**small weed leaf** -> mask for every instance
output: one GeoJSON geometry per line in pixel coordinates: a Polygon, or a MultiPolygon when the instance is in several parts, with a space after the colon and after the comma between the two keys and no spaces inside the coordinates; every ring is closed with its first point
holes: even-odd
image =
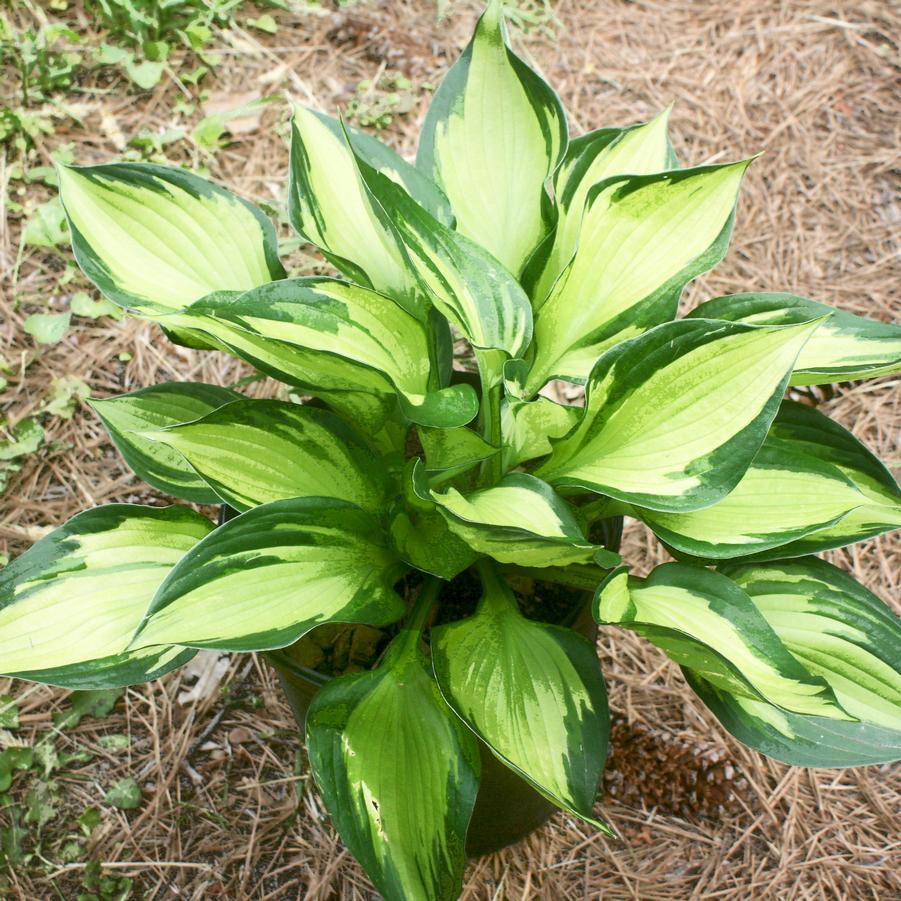
{"type": "Polygon", "coordinates": [[[142,798],[142,789],[134,778],[128,777],[118,782],[107,791],[104,797],[104,802],[120,810],[134,810],[140,806],[142,798]]]}
{"type": "Polygon", "coordinates": [[[74,691],[70,697],[71,706],[69,710],[58,714],[54,718],[54,724],[58,729],[63,730],[74,728],[79,725],[83,717],[101,718],[111,713],[117,701],[124,693],[124,689],[110,689],[93,691],[74,691]]]}

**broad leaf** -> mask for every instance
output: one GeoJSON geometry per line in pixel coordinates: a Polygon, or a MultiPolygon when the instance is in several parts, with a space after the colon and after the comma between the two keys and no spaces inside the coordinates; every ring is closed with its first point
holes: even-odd
{"type": "Polygon", "coordinates": [[[599,548],[587,540],[574,513],[562,498],[540,479],[525,473],[510,473],[494,486],[474,491],[465,495],[451,487],[445,492],[432,491],[431,496],[447,519],[450,529],[475,550],[502,562],[534,567],[557,566],[591,561],[599,548]]]}
{"type": "Polygon", "coordinates": [[[555,177],[555,193],[557,204],[557,224],[552,236],[547,239],[547,248],[542,248],[543,265],[540,276],[531,293],[535,309],[539,309],[557,279],[571,260],[577,249],[582,216],[590,189],[601,181],[614,176],[651,174],[675,167],[675,160],[667,136],[669,108],[648,122],[629,128],[596,130],[571,141],[564,160],[555,177]]]}
{"type": "MultiPolygon", "coordinates": [[[[325,401],[351,422],[362,423],[370,435],[378,432],[397,407],[396,393],[390,381],[383,375],[367,367],[355,367],[345,359],[331,354],[314,351],[247,330],[240,318],[234,317],[230,308],[243,296],[236,292],[218,292],[199,301],[179,313],[160,318],[168,331],[175,326],[209,338],[227,352],[247,362],[263,373],[325,401]]],[[[251,313],[258,316],[261,310],[256,307],[251,313]]]]}
{"type": "Polygon", "coordinates": [[[309,109],[301,107],[296,109],[292,125],[291,159],[289,189],[289,219],[300,235],[321,249],[333,264],[352,279],[391,296],[407,310],[424,320],[428,309],[428,302],[421,294],[398,235],[378,203],[371,196],[361,177],[353,151],[344,132],[334,119],[309,109]]]}
{"type": "Polygon", "coordinates": [[[459,232],[488,250],[510,271],[516,275],[549,228],[549,204],[544,185],[558,166],[567,145],[566,115],[554,91],[507,46],[500,0],[493,0],[479,21],[472,40],[445,77],[434,97],[421,133],[417,165],[441,187],[451,203],[459,232]]]}
{"type": "Polygon", "coordinates": [[[477,793],[480,764],[475,738],[444,702],[424,657],[411,642],[409,633],[403,632],[388,651],[384,662],[371,672],[332,679],[318,693],[307,716],[307,745],[311,766],[326,807],[342,839],[366,871],[380,893],[389,901],[453,901],[461,890],[465,861],[465,836],[477,793]]]}
{"type": "Polygon", "coordinates": [[[524,401],[508,396],[502,406],[501,419],[503,442],[503,464],[505,470],[512,469],[528,460],[547,455],[552,451],[552,440],[561,438],[574,428],[582,413],[582,408],[557,403],[548,398],[539,396],[533,401],[524,401]]]}
{"type": "Polygon", "coordinates": [[[529,621],[520,613],[510,589],[496,576],[485,577],[484,594],[473,617],[432,629],[431,640],[434,669],[441,691],[452,708],[485,741],[498,758],[521,775],[555,804],[611,834],[609,826],[595,818],[592,811],[607,753],[609,718],[605,687],[594,644],[571,629],[529,621]]]}
{"type": "Polygon", "coordinates": [[[486,442],[477,432],[465,427],[450,429],[431,429],[419,427],[417,431],[426,456],[426,469],[430,472],[440,472],[450,475],[459,474],[488,459],[499,453],[500,449],[486,442]]]}
{"type": "Polygon", "coordinates": [[[584,382],[602,351],[674,317],[681,292],[688,281],[713,267],[725,254],[731,232],[739,186],[749,160],[738,163],[640,176],[621,176],[608,179],[590,189],[580,225],[575,254],[536,316],[534,334],[536,351],[527,383],[527,396],[533,395],[552,377],[584,382]]]}
{"type": "Polygon", "coordinates": [[[79,168],[58,167],[60,191],[71,232],[74,254],[84,272],[112,302],[150,314],[177,310],[210,293],[223,290],[243,291],[286,275],[278,259],[276,234],[272,225],[256,207],[204,179],[180,169],[145,163],[121,163],[79,168]]]}
{"type": "Polygon", "coordinates": [[[166,493],[192,502],[209,504],[218,502],[218,496],[177,451],[141,436],[141,432],[163,428],[197,419],[225,404],[241,398],[239,394],[226,388],[194,382],[165,382],[158,385],[103,399],[90,399],[86,402],[94,409],[107,429],[113,442],[130,468],[145,482],[166,493]]]}
{"type": "MultiPolygon", "coordinates": [[[[369,166],[404,187],[409,195],[422,207],[443,224],[453,226],[453,214],[448,200],[440,189],[422,170],[407,162],[388,146],[370,134],[356,129],[335,119],[330,119],[331,127],[336,134],[343,130],[355,154],[369,166]]],[[[317,113],[321,121],[329,118],[317,113]]]]}
{"type": "Polygon", "coordinates": [[[802,452],[838,467],[875,505],[896,506],[901,500],[901,489],[886,466],[848,430],[815,408],[802,403],[786,400],[781,405],[770,431],[771,436],[783,443],[790,444],[802,452]]]}
{"type": "Polygon", "coordinates": [[[901,732],[901,620],[881,601],[845,572],[820,559],[809,557],[798,560],[761,564],[736,564],[719,569],[744,590],[790,652],[811,672],[827,680],[844,709],[859,720],[901,732]]]}
{"type": "Polygon", "coordinates": [[[791,380],[791,385],[813,385],[840,382],[901,372],[901,324],[889,324],[869,319],[808,299],[784,293],[748,293],[720,297],[707,301],[691,312],[690,316],[748,322],[752,324],[790,324],[829,314],[830,318],[808,343],[797,360],[791,380]]]}
{"type": "Polygon", "coordinates": [[[161,585],[133,642],[134,647],[168,643],[178,634],[179,644],[235,651],[267,650],[289,645],[315,626],[325,622],[365,622],[374,626],[392,622],[404,613],[404,604],[391,588],[403,569],[394,553],[384,543],[384,531],[375,518],[356,506],[340,500],[314,497],[275,501],[254,508],[227,522],[189,552],[161,585]]]}
{"type": "Polygon", "coordinates": [[[107,688],[151,680],[188,660],[194,653],[167,643],[138,650],[125,650],[159,585],[183,555],[214,528],[211,521],[183,507],[158,508],[113,504],[82,512],[32,546],[0,572],[0,664],[3,674],[79,689],[107,688]]]}
{"type": "MultiPolygon", "coordinates": [[[[402,237],[408,256],[433,304],[476,348],[498,351],[517,358],[529,344],[532,334],[532,314],[528,297],[513,276],[482,247],[463,235],[443,225],[415,203],[399,185],[360,162],[366,182],[402,237]]],[[[493,381],[499,381],[501,373],[499,364],[493,381]]]]}
{"type": "Polygon", "coordinates": [[[158,431],[144,433],[145,438],[168,447],[181,454],[220,498],[240,511],[272,501],[297,497],[328,497],[348,501],[373,513],[382,513],[389,489],[386,474],[372,448],[334,414],[326,410],[275,400],[245,400],[230,403],[195,421],[158,431]]]}
{"type": "Polygon", "coordinates": [[[758,558],[793,557],[818,552],[860,541],[901,526],[901,490],[892,475],[880,460],[843,427],[815,409],[804,404],[784,401],[769,433],[788,449],[809,455],[838,468],[864,496],[859,505],[837,522],[770,552],[764,552],[758,558]]]}
{"type": "Polygon", "coordinates": [[[726,559],[769,551],[775,556],[786,556],[788,545],[810,535],[813,541],[824,530],[831,530],[837,547],[857,540],[858,527],[852,519],[845,532],[845,520],[866,503],[866,498],[837,467],[806,454],[791,445],[774,438],[769,438],[735,489],[716,505],[686,513],[664,513],[634,508],[633,512],[649,525],[658,537],[676,551],[702,559],[726,559]]]}
{"type": "Polygon", "coordinates": [[[901,759],[901,732],[862,722],[838,720],[815,716],[805,716],[782,710],[764,701],[739,696],[718,688],[690,671],[683,671],[691,687],[727,730],[744,744],[770,757],[792,765],[812,767],[851,767],[894,762],[901,759]]]}
{"type": "Polygon", "coordinates": [[[423,509],[409,507],[397,510],[392,518],[389,529],[392,543],[401,559],[413,567],[446,580],[452,579],[473,564],[479,556],[463,539],[451,531],[446,518],[437,509],[423,509]]]}
{"type": "Polygon", "coordinates": [[[690,684],[728,730],[745,744],[786,763],[805,766],[846,767],[901,760],[901,622],[884,604],[845,573],[819,559],[807,558],[786,563],[729,565],[722,570],[747,592],[789,651],[811,671],[828,680],[842,706],[861,721],[853,722],[792,714],[762,701],[746,698],[715,687],[690,672],[685,672],[690,684]]]}
{"type": "Polygon", "coordinates": [[[795,357],[820,321],[787,327],[761,328],[707,320],[684,320],[666,324],[610,350],[598,361],[588,382],[585,412],[578,427],[555,445],[551,456],[535,472],[553,485],[581,487],[654,510],[681,511],[705,507],[724,497],[739,482],[760,447],[781,400],[795,357]]]}
{"type": "Polygon", "coordinates": [[[352,391],[379,394],[396,391],[405,414],[413,421],[442,428],[462,425],[474,417],[479,406],[473,388],[464,384],[438,389],[430,361],[428,333],[422,324],[389,298],[361,286],[329,278],[313,277],[278,281],[238,296],[211,296],[173,319],[209,331],[241,356],[268,372],[313,390],[352,391]]]}
{"type": "Polygon", "coordinates": [[[745,698],[768,701],[786,711],[841,720],[853,719],[839,704],[826,680],[810,672],[792,655],[746,593],[726,576],[698,567],[671,562],[657,567],[646,579],[631,577],[623,569],[613,573],[599,588],[595,598],[595,616],[600,623],[623,625],[657,645],[681,666],[720,688],[745,698]]]}

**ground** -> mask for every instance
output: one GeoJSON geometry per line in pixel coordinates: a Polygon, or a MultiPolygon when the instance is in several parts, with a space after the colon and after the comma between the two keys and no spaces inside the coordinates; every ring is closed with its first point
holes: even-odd
{"type": "MultiPolygon", "coordinates": [[[[153,87],[142,91],[125,65],[88,65],[88,50],[113,39],[80,4],[61,1],[39,6],[24,2],[7,14],[14,29],[37,28],[45,16],[70,23],[82,58],[68,85],[29,107],[48,123],[29,140],[0,144],[2,358],[0,408],[9,428],[32,421],[19,455],[0,465],[0,553],[15,556],[46,530],[87,506],[110,501],[162,502],[127,471],[82,397],[119,393],[167,379],[197,379],[231,385],[249,373],[234,361],[169,345],[150,325],[106,316],[91,286],[75,273],[53,209],[35,207],[54,196],[40,171],[57,152],[84,164],[130,155],[201,167],[235,191],[282,211],[286,185],[286,119],[289,100],[346,112],[409,155],[433,86],[467,39],[476,3],[451,2],[441,23],[431,0],[272,9],[246,5],[204,45],[210,70],[196,86],[190,77],[203,60],[175,48],[153,87]]],[[[642,120],[674,101],[671,128],[679,160],[696,164],[762,154],[745,182],[731,251],[716,271],[690,287],[685,303],[742,290],[788,290],[884,320],[899,318],[899,18],[897,6],[873,0],[738,0],[734,3],[646,0],[523,0],[513,26],[515,43],[561,93],[575,131],[642,120]]],[[[374,891],[334,833],[310,781],[298,738],[272,672],[251,656],[203,656],[194,668],[107,699],[81,719],[65,713],[85,702],[62,691],[0,679],[0,694],[14,699],[18,722],[0,705],[0,748],[33,748],[0,804],[0,896],[29,900],[89,898],[369,899],[374,891]]],[[[722,733],[662,654],[621,632],[605,631],[599,644],[615,717],[614,755],[601,808],[624,836],[614,843],[563,813],[517,847],[470,863],[465,899],[891,899],[901,897],[901,773],[895,768],[807,771],[767,761],[722,733]]],[[[897,467],[901,424],[898,378],[840,386],[821,406],[897,467]]],[[[901,608],[901,539],[883,537],[831,555],[889,603],[901,608]]],[[[641,571],[666,558],[645,531],[633,523],[627,531],[627,555],[641,571]]],[[[11,49],[7,47],[1,104],[21,105],[11,49]]],[[[319,264],[282,230],[293,273],[319,264]]],[[[270,382],[250,382],[251,394],[278,391],[270,382]]]]}

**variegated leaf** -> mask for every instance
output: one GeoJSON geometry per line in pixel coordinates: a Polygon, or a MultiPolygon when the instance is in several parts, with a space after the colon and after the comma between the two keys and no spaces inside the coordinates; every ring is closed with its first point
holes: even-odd
{"type": "Polygon", "coordinates": [[[574,255],[537,314],[534,332],[535,352],[525,389],[530,397],[553,377],[584,382],[604,349],[675,317],[680,294],[688,281],[713,267],[724,255],[729,242],[740,183],[749,161],[666,172],[654,175],[610,177],[589,190],[580,224],[574,255]]]}
{"type": "Polygon", "coordinates": [[[297,497],[328,497],[348,501],[373,513],[382,513],[389,491],[387,474],[372,448],[340,419],[329,411],[281,401],[245,399],[228,404],[194,421],[161,430],[143,433],[144,438],[170,448],[181,455],[222,500],[239,511],[272,501],[297,497]]]}
{"type": "Polygon", "coordinates": [[[795,358],[820,321],[785,327],[756,327],[706,320],[684,320],[662,325],[644,335],[609,350],[596,364],[588,383],[585,412],[578,427],[554,445],[551,456],[535,473],[555,486],[576,486],[655,510],[676,512],[699,509],[719,501],[739,482],[762,443],[782,397],[795,358]]]}
{"type": "Polygon", "coordinates": [[[901,324],[889,324],[869,319],[808,299],[784,293],[746,293],[715,298],[702,304],[688,315],[760,324],[791,324],[832,313],[830,318],[805,347],[797,360],[790,384],[798,386],[826,384],[901,372],[901,324]]]}
{"type": "MultiPolygon", "coordinates": [[[[600,129],[571,140],[564,160],[555,177],[555,195],[557,203],[557,221],[555,229],[536,256],[543,265],[531,294],[535,311],[540,308],[557,279],[571,260],[577,249],[582,216],[590,189],[601,181],[614,176],[651,174],[675,167],[675,159],[667,135],[669,108],[648,122],[634,127],[618,129],[600,129]]],[[[529,262],[530,271],[539,260],[529,262]]]]}
{"type": "Polygon", "coordinates": [[[332,118],[307,108],[298,107],[293,118],[289,191],[289,219],[302,237],[319,247],[333,264],[352,279],[391,296],[409,312],[424,320],[428,310],[428,303],[419,290],[417,281],[398,235],[377,201],[373,199],[362,179],[353,150],[341,126],[332,118]]]}
{"type": "Polygon", "coordinates": [[[387,297],[362,286],[324,277],[285,279],[237,296],[209,297],[173,319],[205,329],[263,370],[280,373],[298,385],[329,391],[359,391],[380,395],[395,389],[405,414],[413,421],[436,427],[455,427],[472,420],[478,409],[477,397],[469,385],[457,385],[440,389],[431,363],[427,330],[417,319],[387,297]]]}
{"type": "Polygon", "coordinates": [[[107,429],[112,440],[128,465],[142,480],[166,493],[192,502],[210,504],[219,502],[218,496],[177,451],[143,437],[139,433],[195,420],[225,404],[240,399],[239,394],[226,388],[194,382],[166,382],[125,394],[102,399],[88,399],[88,403],[96,412],[107,429]]]}
{"type": "MultiPolygon", "coordinates": [[[[404,187],[411,198],[444,225],[453,226],[454,220],[448,199],[430,177],[414,165],[410,164],[384,143],[368,133],[354,128],[337,120],[330,119],[332,129],[336,134],[342,127],[355,154],[369,166],[404,187]]],[[[318,114],[321,121],[329,118],[318,114]]]]}
{"type": "MultiPolygon", "coordinates": [[[[514,277],[480,245],[440,223],[414,202],[397,183],[358,161],[371,192],[378,200],[402,237],[409,258],[435,307],[478,349],[492,350],[517,358],[524,352],[532,337],[532,313],[528,297],[514,277]]],[[[493,384],[500,381],[502,360],[498,359],[491,374],[493,384]]]]}
{"type": "Polygon", "coordinates": [[[513,469],[528,460],[547,455],[552,451],[552,440],[561,438],[573,429],[579,420],[582,408],[558,403],[540,395],[532,401],[522,401],[508,395],[502,407],[501,418],[503,441],[503,465],[505,470],[513,469]]]}
{"type": "Polygon", "coordinates": [[[212,522],[184,507],[155,508],[113,503],[83,512],[42,539],[0,571],[0,670],[3,674],[78,689],[108,688],[150,680],[188,661],[194,652],[166,643],[128,651],[129,642],[161,582],[184,555],[214,528],[212,522]]]}
{"type": "Polygon", "coordinates": [[[842,530],[846,518],[867,502],[866,498],[838,467],[804,453],[797,448],[774,438],[768,439],[735,489],[715,505],[689,512],[662,512],[633,508],[633,512],[651,527],[658,537],[677,552],[702,559],[728,559],[772,550],[772,556],[785,556],[790,543],[833,527],[838,535],[845,535],[834,546],[855,541],[857,530],[852,521],[847,536],[842,530]]]}
{"type": "MultiPolygon", "coordinates": [[[[583,563],[591,561],[600,548],[588,541],[575,515],[563,499],[541,480],[527,473],[510,473],[494,486],[463,494],[451,487],[445,492],[432,491],[430,495],[447,519],[450,529],[475,550],[499,561],[529,567],[564,566],[571,563],[583,563]]],[[[607,552],[603,552],[603,560],[609,560],[607,552]]]]}
{"type": "Polygon", "coordinates": [[[790,400],[784,400],[770,429],[770,435],[781,442],[790,444],[805,453],[837,467],[874,503],[889,507],[897,505],[901,499],[901,489],[887,467],[861,442],[849,431],[816,408],[790,400]]]}
{"type": "Polygon", "coordinates": [[[613,835],[611,828],[593,815],[593,807],[606,758],[609,729],[609,716],[604,682],[594,644],[571,629],[530,621],[523,616],[510,589],[488,566],[482,565],[484,593],[474,616],[432,629],[431,638],[433,664],[438,683],[447,702],[506,765],[527,779],[536,789],[560,807],[613,835]]]}
{"type": "Polygon", "coordinates": [[[847,721],[800,715],[782,710],[763,700],[736,695],[686,671],[690,684],[732,735],[756,750],[789,764],[822,767],[847,767],[901,760],[901,622],[882,602],[841,570],[813,557],[799,560],[766,564],[732,564],[721,569],[742,587],[792,654],[810,671],[828,680],[842,706],[860,721],[847,721]]]}
{"type": "Polygon", "coordinates": [[[809,557],[798,560],[761,564],[737,564],[721,566],[720,570],[744,590],[790,652],[811,672],[827,680],[844,709],[859,720],[896,731],[901,740],[901,620],[879,599],[846,573],[823,560],[809,557]]]}
{"type": "Polygon", "coordinates": [[[901,759],[901,733],[865,722],[837,720],[816,716],[805,716],[782,710],[765,701],[739,696],[719,688],[686,669],[684,674],[690,686],[728,731],[744,744],[770,757],[792,765],[811,767],[851,767],[894,762],[901,759]]]}
{"type": "Polygon", "coordinates": [[[389,530],[391,541],[401,559],[411,566],[445,580],[451,580],[472,565],[479,556],[463,539],[451,531],[446,518],[436,509],[422,509],[418,506],[408,505],[395,511],[390,523],[389,530]]]}
{"type": "Polygon", "coordinates": [[[171,643],[177,634],[181,645],[239,651],[275,649],[292,643],[316,625],[326,622],[365,622],[376,626],[397,620],[406,609],[392,587],[404,568],[384,542],[384,531],[372,515],[345,501],[315,497],[275,501],[254,508],[227,522],[186,554],[159,588],[133,642],[134,648],[171,643]]]}
{"type": "Polygon", "coordinates": [[[879,459],[843,427],[812,407],[791,401],[784,401],[769,433],[784,446],[811,456],[836,467],[851,481],[864,497],[859,505],[836,523],[770,551],[754,555],[754,559],[771,559],[779,557],[794,557],[818,552],[853,543],[901,527],[901,490],[892,475],[879,459]]]}
{"type": "Polygon", "coordinates": [[[479,752],[474,736],[444,702],[425,659],[406,630],[390,647],[383,662],[374,671],[332,679],[316,694],[307,719],[307,745],[311,766],[326,807],[343,840],[387,901],[453,901],[461,890],[465,861],[465,836],[475,802],[480,770],[479,752]]]}
{"type": "Polygon", "coordinates": [[[425,455],[426,469],[430,472],[440,472],[449,476],[457,475],[498,454],[500,449],[488,443],[476,432],[469,428],[463,427],[451,429],[431,429],[420,426],[417,430],[425,455]]]}
{"type": "MultiPolygon", "coordinates": [[[[159,319],[169,327],[177,325],[211,338],[225,351],[247,362],[263,373],[325,401],[351,422],[362,423],[370,434],[378,432],[397,407],[396,393],[391,383],[384,375],[364,366],[355,367],[344,358],[301,347],[247,330],[239,318],[233,318],[230,308],[242,295],[235,292],[218,292],[199,301],[179,313],[170,314],[159,319]]],[[[252,314],[257,315],[262,311],[255,307],[252,314]]]]}
{"type": "Polygon", "coordinates": [[[421,133],[417,166],[443,189],[454,211],[458,231],[489,251],[508,270],[516,275],[548,230],[551,210],[544,185],[560,163],[567,146],[567,128],[564,110],[552,89],[507,46],[500,1],[492,0],[480,19],[471,42],[443,80],[434,97],[421,133]]]}
{"type": "Polygon", "coordinates": [[[703,568],[676,563],[659,565],[645,580],[629,576],[625,570],[616,571],[601,584],[594,599],[597,622],[624,626],[651,641],[681,666],[723,690],[747,699],[767,701],[786,711],[841,720],[855,719],[842,708],[827,681],[809,671],[792,655],[746,593],[727,577],[703,568]]]}
{"type": "Polygon", "coordinates": [[[76,259],[85,273],[109,299],[122,306],[152,315],[177,310],[215,291],[242,291],[286,276],[278,257],[275,228],[256,207],[202,178],[183,170],[146,163],[120,163],[80,168],[59,167],[59,185],[76,259]]]}

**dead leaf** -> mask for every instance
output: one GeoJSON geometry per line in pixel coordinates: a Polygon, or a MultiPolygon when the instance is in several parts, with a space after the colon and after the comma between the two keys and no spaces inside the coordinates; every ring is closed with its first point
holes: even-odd
{"type": "Polygon", "coordinates": [[[246,743],[254,739],[254,733],[246,727],[240,726],[234,728],[230,731],[228,736],[229,742],[233,745],[238,745],[246,743]]]}
{"type": "Polygon", "coordinates": [[[216,651],[201,651],[182,669],[182,680],[189,680],[194,677],[196,681],[192,687],[178,694],[178,704],[185,705],[209,698],[216,692],[221,681],[230,666],[230,656],[216,651]]]}
{"type": "Polygon", "coordinates": [[[104,112],[101,117],[100,124],[101,130],[106,136],[118,151],[123,151],[127,144],[126,139],[120,127],[116,118],[108,112],[104,112]]]}
{"type": "Polygon", "coordinates": [[[239,135],[255,132],[259,127],[264,106],[253,102],[260,99],[258,92],[248,92],[234,93],[223,91],[212,92],[202,107],[205,117],[220,116],[225,130],[232,135],[239,135]],[[238,115],[232,116],[224,115],[242,107],[247,107],[238,115]]]}

